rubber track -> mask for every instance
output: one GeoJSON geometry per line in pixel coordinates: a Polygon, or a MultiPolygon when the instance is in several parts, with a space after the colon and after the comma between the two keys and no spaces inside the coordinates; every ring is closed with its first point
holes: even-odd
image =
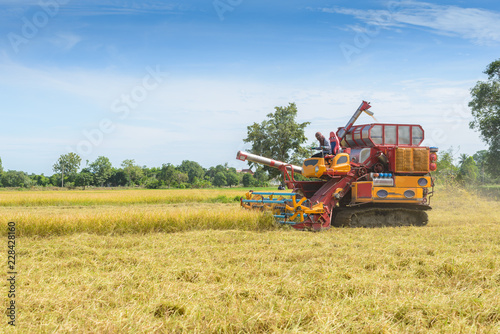
{"type": "Polygon", "coordinates": [[[425,226],[428,221],[428,214],[424,211],[415,209],[397,208],[337,208],[333,219],[332,226],[339,227],[349,227],[358,228],[362,227],[369,228],[387,227],[410,226],[425,226]]]}

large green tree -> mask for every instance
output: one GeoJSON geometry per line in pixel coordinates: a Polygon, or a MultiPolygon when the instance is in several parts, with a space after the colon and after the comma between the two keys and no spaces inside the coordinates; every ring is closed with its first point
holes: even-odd
{"type": "Polygon", "coordinates": [[[176,170],[173,177],[176,183],[177,183],[177,187],[184,187],[184,183],[188,182],[189,178],[188,174],[186,174],[177,170],[176,170]]]}
{"type": "Polygon", "coordinates": [[[93,184],[93,176],[91,172],[88,169],[84,169],[79,173],[75,179],[75,185],[78,186],[82,186],[85,191],[85,188],[93,184]]]}
{"type": "Polygon", "coordinates": [[[226,163],[226,166],[220,165],[214,166],[216,167],[211,167],[207,170],[206,175],[207,176],[212,180],[214,180],[213,179],[217,173],[221,172],[224,174],[226,173],[228,168],[226,163]]]}
{"type": "Polygon", "coordinates": [[[116,186],[127,186],[131,184],[132,183],[130,179],[128,174],[122,168],[118,169],[113,167],[112,170],[111,176],[109,177],[108,182],[111,186],[115,187],[116,186]]]}
{"type": "Polygon", "coordinates": [[[43,172],[41,175],[31,174],[30,177],[32,181],[36,183],[37,186],[42,186],[44,187],[48,185],[50,181],[48,178],[43,175],[43,172]]]}
{"type": "Polygon", "coordinates": [[[103,156],[99,156],[94,162],[89,165],[90,169],[94,176],[95,182],[98,185],[103,186],[105,182],[109,179],[112,174],[112,165],[108,158],[103,156]]]}
{"type": "Polygon", "coordinates": [[[235,186],[237,186],[238,185],[240,180],[239,179],[238,175],[235,170],[229,170],[226,174],[227,185],[230,187],[234,185],[235,186]]]}
{"type": "Polygon", "coordinates": [[[19,171],[10,170],[1,174],[1,183],[3,187],[24,187],[28,188],[32,186],[34,183],[34,181],[30,179],[30,178],[25,172],[19,171]]]}
{"type": "Polygon", "coordinates": [[[227,180],[225,174],[222,172],[217,172],[215,176],[214,177],[213,184],[217,187],[222,187],[226,185],[227,184],[227,180]]]}
{"type": "Polygon", "coordinates": [[[194,183],[196,178],[197,179],[203,179],[205,174],[205,172],[202,166],[196,162],[188,160],[184,160],[178,167],[177,169],[181,172],[187,174],[189,179],[189,183],[194,183]]]}
{"type": "Polygon", "coordinates": [[[255,180],[252,175],[253,174],[247,173],[245,173],[242,178],[242,182],[244,187],[248,187],[252,186],[255,182],[255,180]]]}
{"type": "Polygon", "coordinates": [[[158,179],[162,181],[169,188],[176,181],[175,178],[175,174],[177,171],[174,165],[167,163],[168,164],[163,164],[158,175],[158,179]]]}
{"type": "Polygon", "coordinates": [[[135,160],[131,159],[125,159],[121,164],[122,167],[125,174],[129,181],[135,185],[139,185],[141,183],[141,179],[144,177],[144,173],[142,168],[139,166],[135,164],[135,160]]]}
{"type": "Polygon", "coordinates": [[[462,184],[467,185],[472,185],[476,183],[479,174],[479,170],[472,156],[466,156],[465,160],[462,161],[459,168],[457,180],[461,182],[462,184]]]}
{"type": "MultiPolygon", "coordinates": [[[[289,163],[300,164],[309,152],[308,148],[301,146],[306,142],[305,129],[310,122],[297,123],[296,118],[298,113],[297,108],[295,103],[291,103],[285,107],[279,106],[275,107],[275,112],[267,115],[267,119],[260,123],[255,123],[247,127],[247,137],[244,142],[253,144],[249,152],[269,158],[289,163]]],[[[281,172],[274,168],[265,166],[265,170],[273,177],[278,176],[281,172]]],[[[250,163],[251,167],[256,164],[250,163]]]]}
{"type": "Polygon", "coordinates": [[[488,65],[484,73],[488,75],[488,81],[478,81],[476,85],[471,90],[472,101],[469,104],[474,120],[469,123],[470,128],[478,130],[481,136],[482,140],[486,142],[489,146],[485,161],[485,168],[494,176],[500,175],[500,58],[488,65]]]}
{"type": "Polygon", "coordinates": [[[75,174],[80,166],[81,161],[81,157],[75,153],[71,152],[71,153],[61,155],[58,160],[53,166],[53,171],[57,173],[61,173],[61,187],[65,186],[64,185],[64,174],[68,175],[75,174]]]}

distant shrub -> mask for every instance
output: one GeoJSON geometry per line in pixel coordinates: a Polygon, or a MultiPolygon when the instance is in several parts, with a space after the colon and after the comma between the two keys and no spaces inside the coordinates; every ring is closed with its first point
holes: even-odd
{"type": "Polygon", "coordinates": [[[148,189],[157,189],[161,186],[160,181],[153,177],[151,177],[147,179],[145,183],[145,187],[148,189]]]}

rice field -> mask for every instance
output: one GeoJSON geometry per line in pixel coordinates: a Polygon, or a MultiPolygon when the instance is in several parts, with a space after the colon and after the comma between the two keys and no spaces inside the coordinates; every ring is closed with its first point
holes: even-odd
{"type": "MultiPolygon", "coordinates": [[[[6,191],[0,192],[0,224],[6,228],[8,221],[16,221],[18,236],[37,236],[42,237],[80,233],[112,234],[164,232],[176,232],[200,229],[233,229],[258,231],[275,227],[270,216],[239,209],[239,199],[248,189],[200,190],[116,190],[82,191],[38,191],[28,192],[6,191]]],[[[7,229],[2,227],[1,234],[6,235],[7,229]]]]}
{"type": "Polygon", "coordinates": [[[43,237],[81,233],[88,233],[104,235],[118,235],[128,233],[143,233],[165,232],[169,233],[194,230],[223,229],[231,229],[256,231],[276,228],[272,216],[240,209],[237,204],[205,203],[182,203],[184,204],[162,205],[103,206],[93,206],[30,207],[24,208],[0,207],[1,223],[6,227],[1,230],[5,236],[7,232],[7,220],[17,222],[17,231],[19,236],[34,236],[43,237]]]}
{"type": "MultiPolygon", "coordinates": [[[[169,190],[106,191],[102,193],[80,192],[85,199],[72,192],[52,194],[48,192],[8,192],[20,197],[6,199],[4,191],[0,193],[0,201],[11,202],[0,206],[1,225],[13,219],[18,227],[18,314],[16,332],[21,333],[381,333],[500,333],[500,202],[459,189],[438,189],[433,199],[429,225],[424,227],[365,229],[333,229],[320,233],[300,232],[275,227],[268,216],[242,211],[232,199],[244,193],[244,189],[205,192],[205,199],[190,200],[188,190],[179,191],[186,201],[160,203],[155,201],[176,196],[169,190]]],[[[202,195],[193,190],[193,199],[202,195]]],[[[2,290],[6,291],[6,281],[2,280],[2,290]]]]}
{"type": "Polygon", "coordinates": [[[249,190],[239,188],[231,189],[192,189],[147,190],[143,189],[133,190],[63,190],[35,191],[0,191],[0,206],[9,207],[28,207],[51,206],[96,206],[111,205],[124,206],[142,204],[159,204],[223,202],[231,202],[240,197],[242,193],[249,190]]]}

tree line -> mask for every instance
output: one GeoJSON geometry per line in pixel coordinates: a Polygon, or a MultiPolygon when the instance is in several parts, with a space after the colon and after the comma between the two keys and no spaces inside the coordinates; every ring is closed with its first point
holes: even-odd
{"type": "Polygon", "coordinates": [[[481,150],[472,155],[462,154],[459,154],[456,159],[453,147],[438,153],[437,170],[432,174],[438,184],[451,185],[473,186],[477,185],[496,184],[500,183],[500,176],[489,166],[488,150],[481,150]]]}
{"type": "MultiPolygon", "coordinates": [[[[181,164],[176,166],[170,163],[163,164],[159,167],[138,166],[133,159],[124,160],[118,168],[114,167],[107,157],[101,156],[80,170],[81,157],[74,153],[68,153],[60,157],[53,167],[55,174],[48,176],[41,174],[29,174],[22,171],[4,170],[0,158],[0,187],[9,187],[25,188],[38,187],[63,187],[71,189],[77,187],[85,188],[90,187],[141,187],[150,189],[167,188],[195,188],[228,187],[242,185],[246,187],[257,186],[269,186],[270,177],[264,168],[257,167],[255,174],[239,172],[226,164],[208,168],[204,168],[196,161],[184,160],[181,164]]],[[[489,167],[488,150],[481,150],[470,156],[466,154],[461,154],[456,157],[452,147],[438,153],[437,170],[433,174],[438,184],[452,184],[471,185],[500,183],[500,177],[489,167]]]]}
{"type": "Polygon", "coordinates": [[[80,170],[81,157],[74,153],[62,154],[53,166],[54,175],[49,176],[26,173],[22,171],[16,171],[12,170],[4,171],[0,160],[0,187],[9,187],[27,188],[36,187],[60,187],[71,188],[80,187],[84,189],[88,187],[142,187],[150,189],[167,188],[195,188],[228,187],[242,185],[247,187],[254,186],[267,186],[269,182],[269,177],[263,170],[258,168],[254,174],[238,172],[234,167],[228,167],[228,163],[205,169],[196,161],[184,160],[181,164],[176,166],[170,163],[166,163],[159,167],[138,166],[133,159],[124,160],[119,167],[114,167],[107,157],[101,156],[91,163],[87,162],[86,166],[80,170]]]}

